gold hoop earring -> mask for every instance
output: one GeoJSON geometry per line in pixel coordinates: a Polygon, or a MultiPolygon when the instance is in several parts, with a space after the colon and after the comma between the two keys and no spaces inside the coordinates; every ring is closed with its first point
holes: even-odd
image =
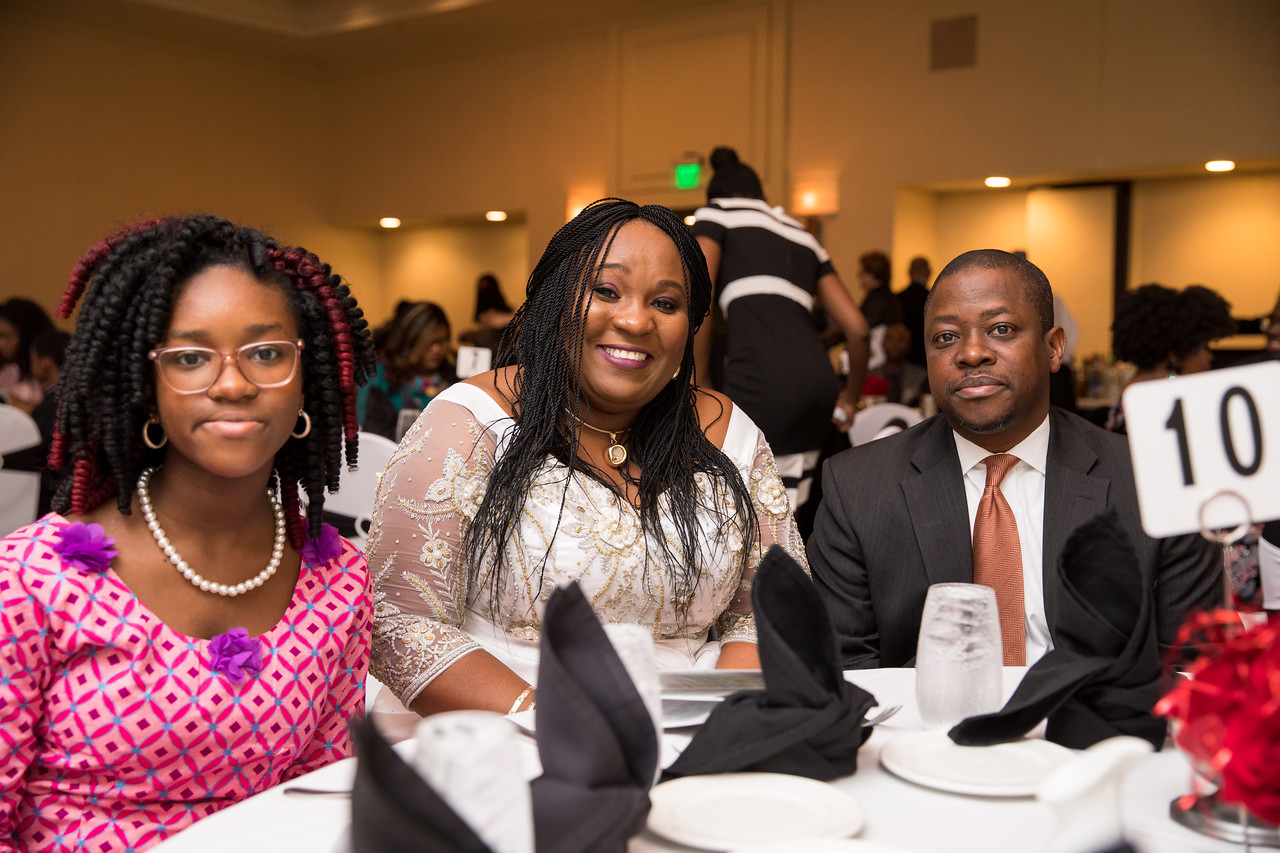
{"type": "Polygon", "coordinates": [[[145,445],[149,448],[156,450],[160,449],[167,444],[167,435],[164,431],[157,418],[151,415],[142,427],[142,437],[145,445]],[[152,440],[150,433],[150,427],[154,425],[161,428],[161,439],[157,442],[152,440]]]}
{"type": "Polygon", "coordinates": [[[305,438],[310,433],[312,425],[309,415],[304,408],[300,408],[298,415],[305,423],[300,433],[295,426],[295,430],[290,435],[294,438],[299,439],[305,438]]]}
{"type": "Polygon", "coordinates": [[[678,379],[681,373],[681,367],[678,367],[672,377],[672,381],[678,379]]]}

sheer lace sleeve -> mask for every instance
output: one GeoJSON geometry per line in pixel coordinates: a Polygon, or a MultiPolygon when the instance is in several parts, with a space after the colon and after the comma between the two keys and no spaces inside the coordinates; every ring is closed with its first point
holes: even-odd
{"type": "Polygon", "coordinates": [[[430,682],[460,658],[481,647],[461,629],[466,607],[468,574],[463,563],[462,540],[468,525],[475,517],[490,474],[496,443],[484,424],[467,406],[440,398],[430,404],[399,445],[380,481],[367,549],[373,581],[374,622],[371,672],[408,706],[430,682]]]}
{"type": "Polygon", "coordinates": [[[755,624],[751,602],[751,585],[755,572],[767,551],[774,544],[780,545],[809,573],[804,544],[798,530],[781,476],[776,466],[772,452],[763,434],[756,429],[755,455],[749,470],[744,472],[759,525],[757,546],[751,554],[738,590],[729,607],[720,617],[718,625],[722,643],[756,640],[755,624]]]}

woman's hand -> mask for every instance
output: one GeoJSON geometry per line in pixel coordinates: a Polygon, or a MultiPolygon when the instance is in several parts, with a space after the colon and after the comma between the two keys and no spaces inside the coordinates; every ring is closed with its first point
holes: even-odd
{"type": "Polygon", "coordinates": [[[856,404],[847,391],[842,391],[838,397],[832,420],[833,424],[842,432],[847,432],[852,425],[856,414],[856,404]]]}

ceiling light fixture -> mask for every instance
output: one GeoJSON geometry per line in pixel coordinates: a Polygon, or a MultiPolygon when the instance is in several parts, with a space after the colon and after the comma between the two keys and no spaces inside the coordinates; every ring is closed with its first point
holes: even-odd
{"type": "Polygon", "coordinates": [[[494,222],[501,222],[507,220],[507,214],[505,211],[495,210],[486,212],[485,217],[487,221],[494,222]]]}
{"type": "Polygon", "coordinates": [[[996,188],[1003,188],[1011,186],[1011,178],[1000,176],[993,176],[985,179],[984,183],[987,187],[996,188]]]}
{"type": "Polygon", "coordinates": [[[387,229],[392,229],[400,227],[401,223],[401,219],[394,217],[382,217],[379,221],[380,226],[387,229]]]}
{"type": "Polygon", "coordinates": [[[1205,163],[1205,170],[1212,172],[1227,172],[1235,169],[1235,162],[1231,160],[1212,160],[1205,163]]]}

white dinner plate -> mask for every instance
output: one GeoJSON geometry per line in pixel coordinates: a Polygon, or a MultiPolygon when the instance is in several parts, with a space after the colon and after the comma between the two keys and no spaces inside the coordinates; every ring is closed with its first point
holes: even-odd
{"type": "Polygon", "coordinates": [[[1040,784],[1054,769],[1075,759],[1071,750],[1043,739],[1035,738],[988,746],[962,746],[955,743],[942,731],[924,731],[902,735],[886,743],[880,750],[880,763],[886,769],[905,780],[930,788],[952,793],[991,797],[1023,797],[1034,796],[1040,784]]]}
{"type": "Polygon", "coordinates": [[[652,806],[648,819],[648,830],[671,841],[705,850],[728,851],[745,845],[805,838],[843,838],[859,833],[864,823],[863,811],[856,801],[832,785],[804,777],[771,773],[730,773],[685,777],[662,783],[650,790],[652,806]]]}
{"type": "Polygon", "coordinates": [[[822,839],[807,838],[737,848],[733,853],[911,853],[902,848],[878,842],[855,839],[822,839]]]}

